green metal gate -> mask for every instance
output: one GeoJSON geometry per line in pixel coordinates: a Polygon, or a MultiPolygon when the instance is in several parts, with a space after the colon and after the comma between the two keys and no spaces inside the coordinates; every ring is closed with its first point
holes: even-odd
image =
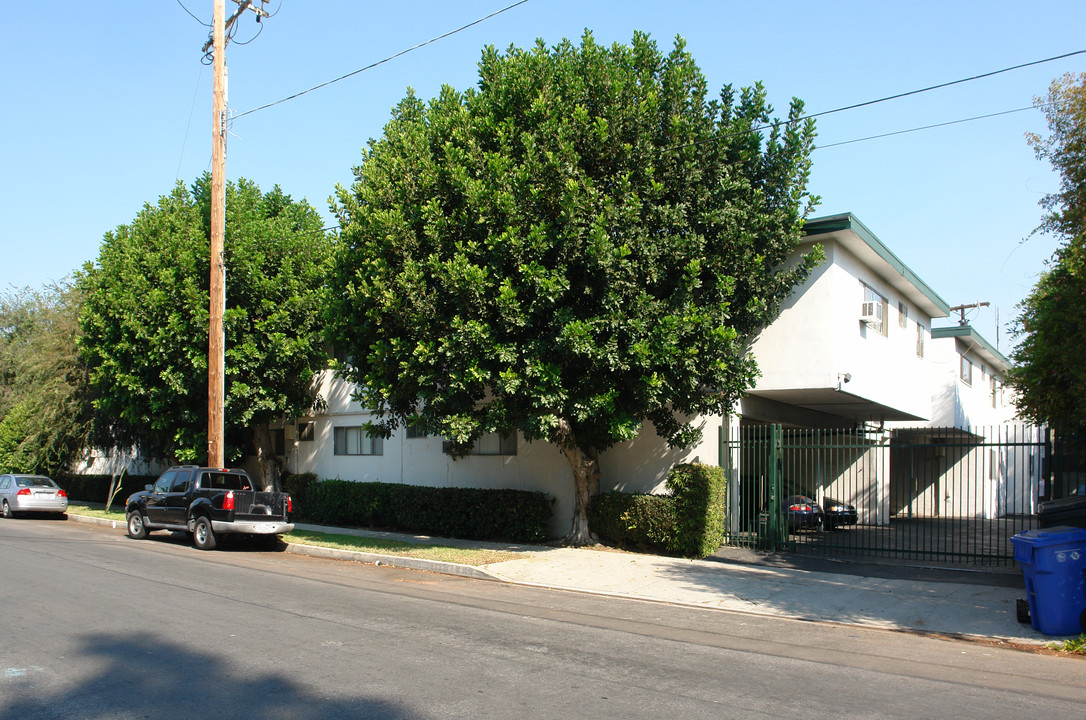
{"type": "Polygon", "coordinates": [[[1045,431],[1029,426],[1002,426],[965,430],[954,428],[899,428],[799,429],[770,425],[743,424],[731,437],[721,439],[721,458],[730,478],[727,543],[734,545],[852,559],[892,558],[949,566],[1013,566],[1012,535],[1035,526],[1035,514],[1052,448],[1045,431]]]}

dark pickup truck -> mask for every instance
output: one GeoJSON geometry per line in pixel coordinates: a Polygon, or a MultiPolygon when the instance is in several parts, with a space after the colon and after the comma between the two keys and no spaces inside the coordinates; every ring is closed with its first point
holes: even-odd
{"type": "Polygon", "coordinates": [[[146,490],[132,494],[126,502],[127,532],[131,538],[143,539],[153,530],[175,530],[189,533],[198,549],[211,550],[217,546],[216,534],[235,533],[263,536],[274,539],[278,534],[293,531],[291,497],[286,493],[273,490],[260,490],[244,470],[181,466],[170,468],[152,485],[147,485],[146,490]]]}

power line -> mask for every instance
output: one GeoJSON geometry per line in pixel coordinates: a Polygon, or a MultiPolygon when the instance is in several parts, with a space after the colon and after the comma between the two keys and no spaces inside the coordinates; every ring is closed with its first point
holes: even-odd
{"type": "Polygon", "coordinates": [[[815,150],[822,149],[893,136],[958,124],[1016,113],[1034,109],[1033,105],[1021,108],[955,120],[875,135],[822,145],[815,145],[815,150]]]}
{"type": "Polygon", "coordinates": [[[177,0],[177,4],[189,15],[195,20],[205,27],[211,27],[210,23],[207,23],[203,21],[189,10],[181,1],[182,0],[177,0]]]}
{"type": "Polygon", "coordinates": [[[246,111],[235,115],[233,120],[280,104],[374,68],[413,51],[458,33],[528,2],[530,0],[518,0],[518,1],[467,24],[420,43],[359,69],[281,99],[246,111]]]}
{"type": "MultiPolygon", "coordinates": [[[[975,80],[985,78],[1023,68],[1050,62],[1086,53],[1086,48],[1064,54],[1013,66],[969,77],[938,84],[919,89],[880,98],[798,117],[794,120],[787,121],[787,125],[823,116],[889,101],[975,80]]],[[[742,135],[759,132],[773,128],[778,123],[772,123],[702,140],[670,146],[666,149],[683,149],[742,135]]]]}
{"type": "Polygon", "coordinates": [[[809,119],[854,109],[909,96],[968,82],[1020,69],[1071,57],[1086,53],[1085,49],[1043,59],[1025,63],[969,77],[943,83],[919,89],[834,109],[808,115],[799,119],[809,119]]]}

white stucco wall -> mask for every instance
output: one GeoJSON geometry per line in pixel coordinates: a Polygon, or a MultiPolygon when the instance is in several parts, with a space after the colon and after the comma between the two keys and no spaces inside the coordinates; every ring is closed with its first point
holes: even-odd
{"type": "Polygon", "coordinates": [[[917,323],[924,327],[925,351],[930,343],[931,319],[841,245],[831,240],[823,242],[826,259],[785,304],[780,317],[762,332],[752,347],[762,374],[753,391],[838,387],[839,380],[846,372],[852,379],[842,388],[851,395],[926,419],[930,413],[930,403],[926,393],[916,391],[928,384],[927,362],[916,354],[917,323]],[[864,300],[864,282],[887,300],[887,336],[860,321],[861,306],[864,300]],[[908,314],[905,327],[899,325],[899,302],[905,303],[908,314]]]}
{"type": "Polygon", "coordinates": [[[932,340],[930,384],[932,391],[932,426],[961,428],[989,426],[1014,422],[1016,414],[1012,390],[1005,388],[1002,370],[993,366],[965,342],[958,338],[949,337],[932,340]],[[961,379],[961,358],[963,354],[973,364],[972,383],[967,383],[961,379]],[[994,376],[998,389],[994,408],[992,403],[991,381],[994,376]]]}
{"type": "Polygon", "coordinates": [[[130,475],[156,475],[164,471],[168,466],[160,461],[148,460],[139,455],[133,447],[123,451],[119,449],[105,450],[97,448],[89,451],[79,460],[74,463],[71,469],[73,473],[85,475],[111,475],[123,473],[130,475]]]}

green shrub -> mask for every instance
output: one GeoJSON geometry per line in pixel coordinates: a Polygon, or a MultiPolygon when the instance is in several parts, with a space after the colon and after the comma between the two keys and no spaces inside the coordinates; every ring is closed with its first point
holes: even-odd
{"type": "Polygon", "coordinates": [[[725,538],[724,523],[726,491],[726,476],[722,468],[701,464],[684,464],[673,467],[665,484],[674,499],[674,531],[671,537],[670,550],[687,557],[703,557],[715,553],[723,543],[725,538]]]}
{"type": "Polygon", "coordinates": [[[601,494],[591,499],[588,511],[589,526],[600,539],[620,546],[678,554],[689,557],[703,557],[715,553],[724,542],[724,525],[726,476],[721,468],[698,464],[684,464],[671,469],[666,485],[670,495],[634,494],[615,492],[601,494]]]}
{"type": "Polygon", "coordinates": [[[668,551],[673,542],[674,524],[674,497],[659,495],[612,492],[595,496],[590,502],[588,509],[589,527],[600,539],[620,546],[664,552],[668,551]]]}
{"type": "Polygon", "coordinates": [[[284,472],[281,478],[282,489],[291,495],[292,500],[294,517],[298,519],[308,519],[307,509],[308,505],[308,494],[312,485],[317,482],[317,475],[311,472],[297,473],[284,472]]]}
{"type": "MultiPolygon", "coordinates": [[[[110,475],[92,474],[59,474],[52,478],[67,492],[70,500],[77,501],[99,503],[105,503],[109,502],[110,475]]],[[[158,475],[131,475],[126,473],[121,479],[121,488],[116,493],[113,506],[123,509],[123,505],[128,496],[136,492],[144,490],[146,485],[156,482],[158,475]]]]}
{"type": "Polygon", "coordinates": [[[535,542],[545,540],[551,512],[551,503],[544,493],[515,490],[432,487],[326,479],[306,486],[304,518],[323,524],[367,527],[459,538],[535,542]]]}

